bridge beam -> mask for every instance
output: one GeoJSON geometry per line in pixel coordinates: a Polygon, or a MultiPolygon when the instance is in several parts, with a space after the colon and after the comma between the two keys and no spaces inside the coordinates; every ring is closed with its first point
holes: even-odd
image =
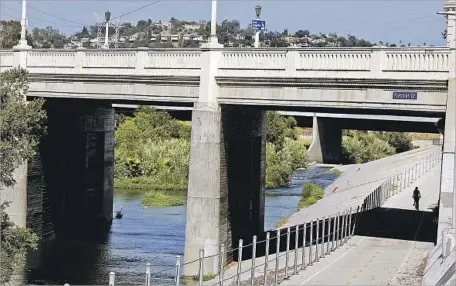
{"type": "Polygon", "coordinates": [[[313,162],[333,164],[334,163],[340,163],[342,159],[341,153],[342,143],[342,128],[338,123],[337,119],[323,118],[313,117],[313,139],[308,151],[309,161],[313,162]]]}
{"type": "Polygon", "coordinates": [[[91,235],[109,225],[112,219],[113,207],[113,178],[114,156],[114,110],[109,103],[92,100],[66,100],[53,99],[47,101],[45,105],[48,117],[48,125],[47,134],[41,143],[40,151],[43,165],[44,175],[49,194],[54,224],[56,228],[57,235],[61,234],[72,237],[91,235]]]}

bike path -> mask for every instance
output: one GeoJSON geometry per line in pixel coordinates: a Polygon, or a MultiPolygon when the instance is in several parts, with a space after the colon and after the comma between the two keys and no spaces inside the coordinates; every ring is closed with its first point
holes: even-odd
{"type": "Polygon", "coordinates": [[[384,213],[372,215],[372,234],[378,237],[356,235],[342,247],[313,265],[284,281],[280,285],[419,285],[421,281],[421,272],[425,265],[427,254],[433,247],[433,242],[417,242],[412,239],[429,236],[429,230],[432,226],[432,208],[437,204],[440,180],[440,167],[435,167],[403,192],[389,199],[382,208],[375,211],[384,213]],[[416,211],[413,206],[412,192],[415,186],[418,186],[421,192],[421,211],[416,211]],[[388,232],[397,235],[411,233],[413,237],[409,240],[388,238],[388,232]]]}

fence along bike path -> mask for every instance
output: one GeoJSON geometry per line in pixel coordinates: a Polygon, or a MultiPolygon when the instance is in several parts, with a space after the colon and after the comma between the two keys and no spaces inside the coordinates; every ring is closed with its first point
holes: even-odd
{"type": "MultiPolygon", "coordinates": [[[[281,285],[419,285],[421,279],[417,273],[417,267],[422,267],[421,263],[425,263],[426,254],[433,248],[433,242],[416,242],[412,240],[404,240],[378,237],[360,236],[356,235],[338,250],[306,269],[282,282],[281,285]]],[[[382,228],[388,227],[389,222],[397,226],[401,223],[407,227],[407,220],[410,220],[410,226],[415,228],[412,239],[423,236],[423,232],[429,232],[428,228],[424,227],[423,224],[432,223],[432,208],[437,204],[440,179],[440,167],[436,167],[402,192],[392,197],[372,216],[374,218],[379,216],[381,212],[388,216],[388,220],[395,219],[397,224],[390,221],[384,221],[382,228]],[[413,209],[412,191],[416,185],[421,191],[420,209],[421,213],[413,209]],[[412,223],[410,214],[415,217],[412,223]],[[424,222],[423,216],[426,216],[426,222],[424,222]]]]}

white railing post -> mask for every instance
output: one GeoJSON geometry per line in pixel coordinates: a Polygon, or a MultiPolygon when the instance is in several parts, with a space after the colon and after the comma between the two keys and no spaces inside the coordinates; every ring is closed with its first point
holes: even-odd
{"type": "Polygon", "coordinates": [[[257,236],[255,235],[253,236],[252,249],[251,267],[251,286],[254,286],[255,271],[256,265],[255,267],[256,254],[257,240],[257,236]]]}
{"type": "Polygon", "coordinates": [[[314,261],[318,262],[319,260],[319,240],[320,236],[319,232],[320,226],[320,220],[321,219],[317,218],[316,223],[316,231],[315,248],[315,259],[314,261]]]}
{"type": "Polygon", "coordinates": [[[110,272],[109,275],[109,286],[115,286],[115,272],[110,272]]]}
{"type": "Polygon", "coordinates": [[[310,224],[310,228],[309,233],[310,231],[309,244],[309,261],[308,265],[311,266],[313,263],[313,257],[312,253],[313,243],[313,225],[314,221],[311,221],[310,224]]]}
{"type": "Polygon", "coordinates": [[[241,281],[240,280],[242,279],[240,279],[242,271],[242,262],[243,244],[243,240],[241,239],[239,239],[238,252],[238,260],[236,280],[236,285],[238,285],[239,286],[241,281]]]}
{"type": "Polygon", "coordinates": [[[148,262],[146,265],[146,279],[145,284],[146,286],[150,286],[151,284],[151,263],[148,262]]]}
{"type": "Polygon", "coordinates": [[[224,282],[224,274],[225,254],[225,245],[223,244],[221,244],[220,251],[220,257],[219,274],[219,285],[222,286],[223,286],[224,282]]]}
{"type": "Polygon", "coordinates": [[[175,285],[178,286],[179,286],[180,282],[180,275],[181,261],[181,257],[180,255],[176,255],[176,268],[175,281],[175,285]]]}
{"type": "MultiPolygon", "coordinates": [[[[265,250],[265,254],[264,271],[264,285],[267,285],[268,275],[269,270],[268,269],[269,256],[270,238],[270,232],[267,232],[266,235],[265,250]]],[[[223,286],[222,284],[221,286],[223,286]]]]}
{"type": "Polygon", "coordinates": [[[322,228],[321,243],[321,251],[320,256],[322,259],[325,255],[325,217],[323,217],[322,220],[322,226],[321,230],[322,228]]]}
{"type": "Polygon", "coordinates": [[[274,285],[277,285],[278,281],[278,276],[280,257],[280,246],[281,230],[279,229],[277,230],[276,239],[276,256],[274,276],[274,285]]]}
{"type": "Polygon", "coordinates": [[[199,273],[198,282],[198,286],[202,286],[203,285],[204,275],[204,249],[200,249],[199,254],[199,273]]]}
{"type": "Polygon", "coordinates": [[[291,232],[290,227],[287,228],[286,245],[286,251],[285,258],[286,256],[285,267],[285,279],[288,279],[289,276],[288,275],[289,256],[290,244],[290,238],[291,232]]]}
{"type": "Polygon", "coordinates": [[[147,63],[148,57],[148,52],[144,50],[139,50],[136,52],[136,56],[135,73],[139,75],[145,74],[144,73],[144,69],[146,61],[147,63]]]}
{"type": "Polygon", "coordinates": [[[328,237],[327,242],[327,246],[326,253],[329,254],[330,254],[330,249],[331,251],[330,247],[331,237],[331,226],[332,216],[330,216],[328,217],[327,230],[327,235],[328,237]]]}
{"type": "Polygon", "coordinates": [[[299,225],[296,225],[295,228],[295,241],[294,258],[294,270],[293,275],[296,275],[298,271],[297,269],[298,263],[298,256],[299,238],[299,225]]]}
{"type": "Polygon", "coordinates": [[[307,240],[306,239],[307,233],[306,228],[307,230],[307,225],[306,221],[303,225],[303,237],[302,254],[302,260],[301,269],[305,269],[306,265],[306,254],[305,256],[306,250],[306,244],[307,240]]]}
{"type": "Polygon", "coordinates": [[[298,62],[299,64],[299,59],[300,55],[298,51],[290,49],[290,50],[287,51],[286,58],[286,75],[289,77],[296,77],[296,73],[298,62]]]}
{"type": "Polygon", "coordinates": [[[371,68],[370,70],[371,78],[382,78],[382,76],[383,70],[387,60],[386,55],[384,51],[380,49],[375,49],[372,51],[371,58],[371,68]]]}

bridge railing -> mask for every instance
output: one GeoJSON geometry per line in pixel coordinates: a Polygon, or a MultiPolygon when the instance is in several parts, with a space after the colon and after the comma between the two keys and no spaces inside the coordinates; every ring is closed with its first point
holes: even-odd
{"type": "MultiPolygon", "coordinates": [[[[284,77],[337,78],[379,78],[447,80],[449,68],[449,49],[445,47],[415,47],[411,48],[302,48],[247,49],[231,48],[221,49],[218,76],[225,77],[284,77]]],[[[128,75],[157,76],[199,76],[202,63],[200,49],[125,49],[103,50],[79,49],[75,50],[34,50],[26,51],[26,57],[27,67],[31,73],[54,74],[128,75]]],[[[20,61],[20,53],[10,50],[0,50],[1,59],[0,64],[1,71],[18,65],[20,61]]]]}
{"type": "MultiPolygon", "coordinates": [[[[345,244],[355,233],[359,220],[364,212],[380,207],[391,197],[400,193],[410,187],[413,183],[441,163],[441,152],[437,150],[428,154],[412,166],[388,178],[384,178],[379,186],[366,196],[362,204],[325,217],[280,229],[267,231],[264,235],[256,236],[239,240],[237,247],[230,248],[223,244],[219,247],[218,254],[208,256],[202,248],[199,259],[186,263],[182,263],[180,255],[176,256],[176,264],[159,267],[165,270],[153,271],[157,267],[148,263],[146,267],[144,285],[183,285],[184,280],[191,280],[193,284],[218,286],[247,284],[254,285],[275,285],[324,258],[345,244]],[[198,273],[192,277],[183,277],[182,268],[197,265],[198,273]],[[236,267],[230,268],[226,266],[236,257],[236,267]]],[[[116,274],[112,271],[109,275],[109,285],[115,285],[116,274]]]]}

